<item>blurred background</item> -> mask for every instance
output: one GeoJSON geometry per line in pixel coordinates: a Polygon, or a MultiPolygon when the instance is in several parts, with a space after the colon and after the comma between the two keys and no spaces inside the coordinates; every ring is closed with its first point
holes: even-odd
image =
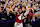
{"type": "Polygon", "coordinates": [[[0,0],[0,27],[13,27],[16,20],[16,16],[19,15],[21,14],[19,13],[23,13],[24,14],[28,9],[29,11],[29,12],[26,18],[24,19],[23,20],[23,27],[40,27],[40,0],[0,0]]]}

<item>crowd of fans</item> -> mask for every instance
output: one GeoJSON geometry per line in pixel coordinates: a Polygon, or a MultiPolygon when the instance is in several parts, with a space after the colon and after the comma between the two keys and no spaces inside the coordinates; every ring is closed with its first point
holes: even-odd
{"type": "Polygon", "coordinates": [[[3,1],[0,0],[0,20],[11,20],[9,21],[16,19],[16,16],[20,15],[22,12],[24,14],[28,9],[29,11],[28,15],[25,16],[27,16],[24,20],[23,18],[24,23],[31,23],[32,21],[36,22],[34,21],[38,21],[39,23],[40,19],[40,0],[1,0],[3,1]]]}

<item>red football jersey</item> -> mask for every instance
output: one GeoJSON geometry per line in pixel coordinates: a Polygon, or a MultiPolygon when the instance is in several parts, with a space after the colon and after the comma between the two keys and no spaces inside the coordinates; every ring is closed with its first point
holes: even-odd
{"type": "Polygon", "coordinates": [[[21,22],[23,21],[18,19],[19,15],[16,15],[16,22],[23,23],[21,22]]]}

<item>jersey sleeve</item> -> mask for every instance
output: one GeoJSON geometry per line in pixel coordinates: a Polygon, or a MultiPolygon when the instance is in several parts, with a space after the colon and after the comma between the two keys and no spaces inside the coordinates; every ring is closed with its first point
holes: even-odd
{"type": "Polygon", "coordinates": [[[18,19],[21,20],[21,16],[19,16],[18,19]]]}
{"type": "Polygon", "coordinates": [[[29,11],[28,9],[24,14],[24,16],[28,15],[29,11]]]}

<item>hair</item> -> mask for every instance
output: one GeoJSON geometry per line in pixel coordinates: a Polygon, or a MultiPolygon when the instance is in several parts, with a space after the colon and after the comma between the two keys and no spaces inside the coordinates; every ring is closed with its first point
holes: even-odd
{"type": "Polygon", "coordinates": [[[26,7],[24,6],[21,7],[26,9],[26,7]]]}

